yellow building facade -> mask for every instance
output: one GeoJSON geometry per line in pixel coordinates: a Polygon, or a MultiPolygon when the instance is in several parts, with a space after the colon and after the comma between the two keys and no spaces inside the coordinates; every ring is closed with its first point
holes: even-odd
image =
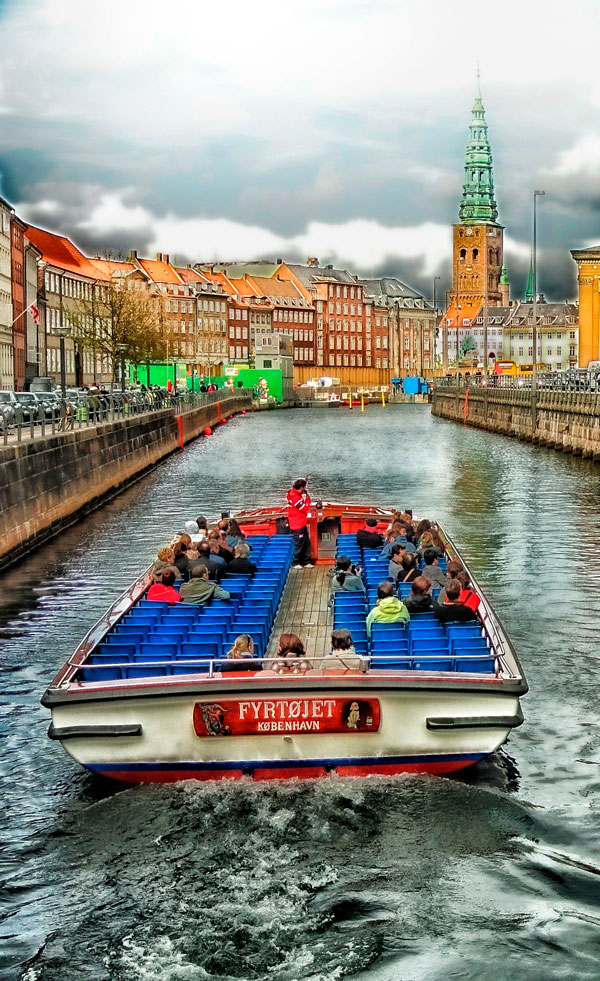
{"type": "Polygon", "coordinates": [[[579,367],[587,368],[590,362],[600,360],[600,245],[592,248],[577,250],[571,250],[571,254],[578,267],[579,317],[579,367]]]}

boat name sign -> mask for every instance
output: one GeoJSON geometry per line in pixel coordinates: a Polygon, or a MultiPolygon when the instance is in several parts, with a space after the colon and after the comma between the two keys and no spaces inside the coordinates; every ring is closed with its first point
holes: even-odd
{"type": "Polygon", "coordinates": [[[193,720],[196,734],[201,737],[256,735],[266,735],[274,733],[374,733],[379,731],[381,714],[379,699],[372,698],[313,698],[284,698],[266,698],[205,700],[195,703],[193,720]]]}

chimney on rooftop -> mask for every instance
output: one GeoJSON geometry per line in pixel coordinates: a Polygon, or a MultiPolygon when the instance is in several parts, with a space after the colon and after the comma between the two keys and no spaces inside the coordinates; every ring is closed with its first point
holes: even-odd
{"type": "Polygon", "coordinates": [[[333,270],[333,264],[328,264],[324,267],[328,270],[333,270]]]}
{"type": "Polygon", "coordinates": [[[163,258],[164,263],[169,264],[170,260],[170,255],[168,254],[163,254],[162,260],[163,258]]]}
{"type": "Polygon", "coordinates": [[[276,261],[277,264],[280,265],[283,263],[283,259],[281,258],[277,258],[276,261]]]}
{"type": "Polygon", "coordinates": [[[131,248],[129,256],[129,261],[137,260],[138,256],[137,250],[131,248]]]}
{"type": "Polygon", "coordinates": [[[161,262],[162,262],[163,258],[163,254],[159,252],[157,252],[156,255],[156,261],[161,262]]]}
{"type": "Polygon", "coordinates": [[[319,262],[318,258],[314,257],[308,257],[307,261],[307,265],[310,266],[318,266],[319,262]]]}

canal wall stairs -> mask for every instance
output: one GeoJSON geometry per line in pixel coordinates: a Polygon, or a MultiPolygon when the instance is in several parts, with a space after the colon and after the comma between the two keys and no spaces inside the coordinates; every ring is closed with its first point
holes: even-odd
{"type": "Polygon", "coordinates": [[[252,408],[251,395],[239,393],[199,407],[165,408],[77,430],[23,441],[0,448],[0,569],[10,565],[89,511],[145,474],[164,458],[227,417],[252,408]]]}
{"type": "Polygon", "coordinates": [[[466,387],[462,385],[445,385],[435,389],[432,402],[432,413],[436,416],[552,448],[595,460],[600,460],[600,394],[595,392],[539,390],[533,400],[531,388],[466,387]]]}

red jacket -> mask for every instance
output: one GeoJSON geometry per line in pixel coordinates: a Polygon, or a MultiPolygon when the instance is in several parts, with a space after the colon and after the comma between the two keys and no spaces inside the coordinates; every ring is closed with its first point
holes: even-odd
{"type": "Polygon", "coordinates": [[[472,610],[477,610],[481,601],[479,596],[471,590],[463,589],[459,595],[458,601],[472,610]]]}
{"type": "Polygon", "coordinates": [[[301,529],[307,526],[307,513],[311,505],[311,500],[308,493],[303,494],[293,487],[287,492],[287,499],[289,507],[287,511],[289,526],[292,531],[301,529]]]}
{"type": "Polygon", "coordinates": [[[171,603],[180,602],[181,598],[178,592],[173,587],[167,586],[161,583],[154,583],[149,590],[146,598],[152,601],[167,602],[171,603]]]}

